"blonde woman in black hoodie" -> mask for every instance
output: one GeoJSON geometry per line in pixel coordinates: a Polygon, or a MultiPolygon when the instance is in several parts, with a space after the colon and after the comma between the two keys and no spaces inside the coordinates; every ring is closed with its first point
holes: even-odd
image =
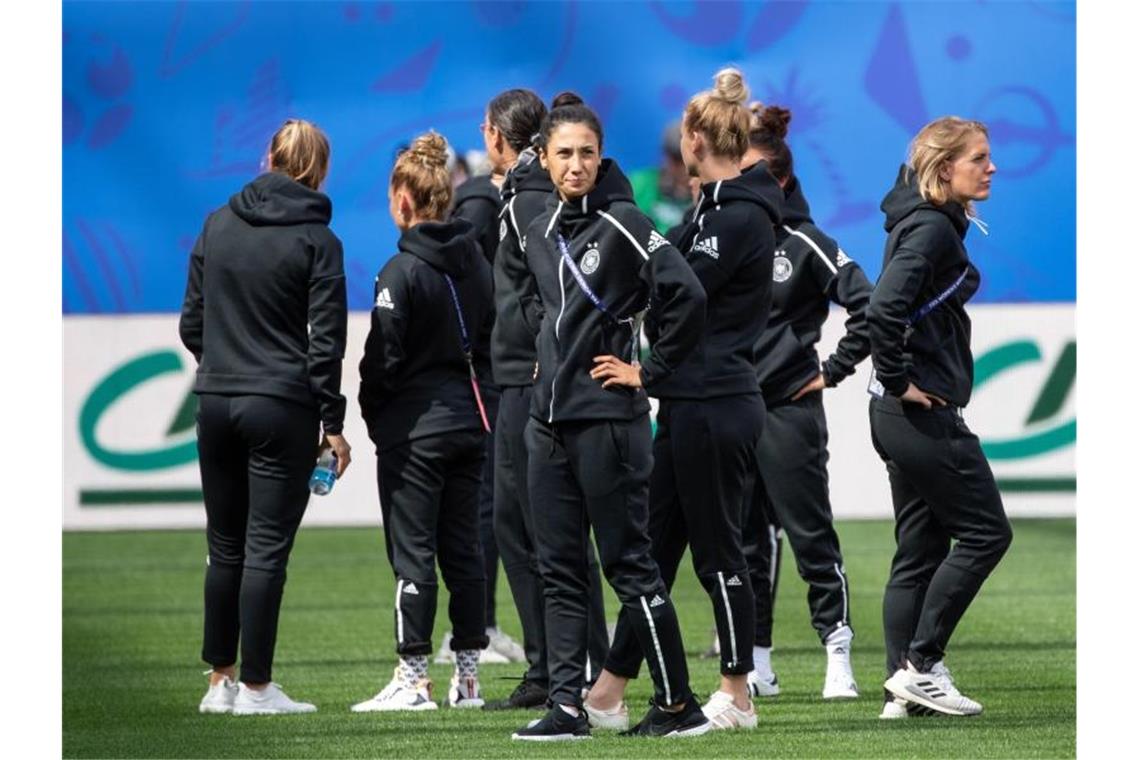
{"type": "Polygon", "coordinates": [[[208,557],[206,573],[203,659],[211,665],[210,688],[198,707],[202,713],[278,714],[316,711],[312,704],[293,702],[270,678],[288,557],[309,497],[307,482],[317,454],[320,428],[337,456],[339,476],[350,463],[350,447],[341,434],[346,401],[339,391],[347,317],[342,245],[330,229],[331,202],[319,189],[327,173],[330,149],[326,136],[311,122],[290,119],[273,135],[268,152],[268,170],[208,217],[191,253],[188,282],[180,323],[180,338],[199,363],[193,391],[199,396],[198,450],[207,520],[208,557]],[[240,684],[235,682],[239,637],[242,662],[240,684]]]}
{"type": "Polygon", "coordinates": [[[544,313],[538,340],[537,378],[526,436],[529,486],[539,563],[545,587],[551,710],[542,719],[514,733],[513,739],[548,741],[589,737],[589,725],[581,703],[586,649],[587,544],[592,527],[603,571],[630,616],[653,676],[657,694],[647,715],[633,731],[637,734],[687,736],[705,733],[710,727],[691,692],[677,615],[650,549],[646,527],[651,463],[648,388],[670,376],[697,343],[704,328],[705,291],[679,252],[662,237],[633,203],[631,186],[614,161],[602,158],[603,130],[595,114],[575,95],[563,94],[542,122],[540,156],[556,189],[546,209],[526,230],[526,257],[536,281],[544,313]],[[658,338],[643,366],[621,365],[636,358],[642,314],[652,306],[659,326],[658,338]]]}
{"type": "MultiPolygon", "coordinates": [[[[720,645],[720,684],[702,710],[717,729],[752,729],[758,723],[746,680],[752,664],[755,604],[742,542],[743,508],[751,488],[754,453],[764,423],[765,409],[755,371],[756,347],[768,319],[771,297],[775,223],[779,221],[783,193],[767,171],[741,173],[741,160],[747,149],[752,116],[745,106],[749,93],[740,71],[730,68],[717,72],[714,89],[695,95],[686,107],[681,124],[681,152],[688,170],[702,181],[693,220],[675,235],[690,267],[702,284],[707,296],[707,322],[696,347],[671,375],[658,381],[649,392],[660,399],[650,494],[650,539],[667,586],[671,586],[687,545],[691,549],[694,569],[712,604],[720,645]]],[[[636,677],[643,652],[630,632],[630,612],[623,608],[605,670],[585,704],[595,724],[618,723],[625,709],[620,701],[629,678],[636,677]]],[[[652,346],[657,342],[657,320],[651,311],[647,332],[652,346]]]]}
{"type": "Polygon", "coordinates": [[[981,278],[963,243],[977,202],[988,199],[994,171],[986,127],[980,122],[945,116],[926,125],[913,140],[907,164],[901,167],[895,185],[882,202],[888,236],[881,275],[871,296],[868,317],[874,371],[869,389],[872,442],[887,466],[895,514],[897,547],[882,604],[889,677],[883,686],[895,697],[884,706],[882,718],[905,717],[911,703],[954,717],[979,714],[983,705],[959,693],[944,661],[945,648],[965,610],[1011,544],[1012,534],[994,478],[976,435],[968,427],[961,412],[972,396],[973,362],[970,346],[971,322],[964,305],[977,292],[981,278]]]}
{"type": "Polygon", "coordinates": [[[427,672],[437,600],[436,560],[450,595],[449,612],[456,666],[448,694],[448,705],[460,708],[484,706],[478,682],[478,653],[488,645],[484,614],[484,572],[478,528],[477,503],[489,424],[478,382],[488,376],[488,344],[493,315],[491,272],[465,220],[442,221],[453,193],[446,169],[446,141],[434,132],[419,136],[396,161],[390,184],[390,213],[401,233],[397,252],[376,277],[372,323],[361,364],[360,406],[378,457],[378,482],[387,554],[396,578],[395,635],[399,661],[391,682],[373,697],[353,706],[353,712],[437,709],[427,672]]]}

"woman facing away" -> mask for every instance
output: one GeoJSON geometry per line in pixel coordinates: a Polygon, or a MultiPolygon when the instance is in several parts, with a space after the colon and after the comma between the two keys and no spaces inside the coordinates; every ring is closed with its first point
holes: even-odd
{"type": "Polygon", "coordinates": [[[954,716],[980,714],[983,705],[959,693],[944,661],[946,647],[960,619],[1011,543],[1012,535],[995,480],[976,435],[968,427],[961,412],[971,398],[974,363],[970,347],[971,322],[964,305],[978,291],[980,276],[963,243],[971,221],[986,231],[974,215],[974,203],[988,199],[995,171],[985,125],[951,116],[928,123],[912,141],[907,163],[900,168],[895,185],[882,201],[887,235],[882,272],[872,294],[868,314],[873,365],[869,411],[873,445],[887,466],[895,517],[896,551],[882,602],[887,661],[886,701],[881,718],[903,718],[912,704],[954,716]]]}
{"type": "Polygon", "coordinates": [[[377,453],[377,473],[386,551],[396,580],[394,629],[398,662],[391,682],[373,697],[351,707],[354,712],[436,710],[428,668],[437,603],[436,561],[448,590],[455,668],[447,696],[450,707],[477,708],[484,704],[478,681],[479,653],[489,644],[485,626],[485,579],[478,525],[478,498],[490,425],[479,382],[489,373],[487,350],[493,314],[491,269],[471,235],[472,225],[463,219],[443,221],[453,193],[446,167],[446,141],[431,131],[416,138],[397,159],[390,178],[390,214],[401,232],[397,252],[377,275],[371,325],[360,366],[359,405],[377,453]]]}
{"type": "Polygon", "coordinates": [[[309,498],[308,481],[317,454],[321,430],[336,456],[338,477],[350,463],[350,446],[341,434],[346,404],[340,390],[347,317],[342,245],[328,227],[333,207],[320,189],[328,169],[330,149],[325,134],[309,121],[290,119],[273,135],[268,152],[268,170],[208,217],[192,251],[186,292],[180,323],[180,338],[198,362],[194,391],[199,396],[198,451],[207,520],[208,559],[206,572],[203,659],[212,666],[209,688],[199,707],[202,713],[267,714],[314,712],[315,705],[293,701],[271,680],[279,612],[290,551],[309,498]],[[234,684],[239,640],[241,651],[241,682],[234,684]]]}
{"type": "Polygon", "coordinates": [[[526,256],[545,309],[537,344],[538,359],[533,401],[525,434],[528,456],[528,482],[540,568],[545,590],[545,615],[551,708],[545,717],[512,734],[514,739],[546,741],[589,737],[589,725],[582,705],[587,639],[587,545],[592,527],[602,570],[628,614],[652,674],[656,692],[648,714],[631,732],[647,735],[692,736],[711,728],[689,688],[687,665],[675,609],[651,552],[647,532],[649,475],[651,468],[649,402],[645,390],[672,374],[698,342],[704,329],[705,292],[680,254],[634,205],[630,184],[614,161],[602,158],[603,134],[598,117],[573,94],[562,94],[542,122],[540,158],[556,188],[546,209],[526,230],[526,256]],[[659,327],[658,338],[643,366],[618,365],[613,359],[632,362],[637,354],[642,313],[652,307],[659,327]]]}
{"type": "MultiPolygon", "coordinates": [[[[669,376],[658,381],[649,393],[660,399],[650,485],[649,531],[654,559],[670,589],[687,546],[691,549],[694,569],[712,604],[720,645],[720,684],[702,710],[716,729],[752,729],[758,724],[746,679],[751,670],[755,604],[742,543],[743,510],[751,487],[754,453],[766,416],[755,371],[756,349],[767,320],[772,289],[773,227],[779,220],[783,196],[774,179],[765,171],[741,174],[741,160],[748,148],[751,114],[745,106],[749,93],[740,72],[730,68],[717,72],[714,89],[695,95],[685,109],[681,125],[681,153],[690,173],[701,179],[700,193],[693,218],[674,238],[707,295],[707,320],[696,347],[669,376]]],[[[605,670],[584,705],[594,726],[620,728],[627,712],[622,700],[628,680],[636,676],[644,653],[631,631],[631,611],[623,608],[605,670]]],[[[651,311],[647,331],[651,347],[659,343],[657,316],[651,311]]],[[[616,357],[608,361],[628,374],[630,367],[616,357]]]]}

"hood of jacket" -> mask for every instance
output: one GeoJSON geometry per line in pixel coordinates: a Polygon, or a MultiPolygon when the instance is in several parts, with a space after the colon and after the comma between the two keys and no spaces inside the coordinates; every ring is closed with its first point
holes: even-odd
{"type": "Polygon", "coordinates": [[[519,154],[517,162],[507,173],[501,189],[501,197],[504,204],[508,203],[514,196],[523,191],[532,191],[546,193],[552,192],[554,188],[547,171],[543,169],[539,160],[533,149],[527,148],[519,154]]]}
{"type": "Polygon", "coordinates": [[[793,175],[783,188],[784,202],[782,209],[783,223],[795,228],[805,223],[812,223],[810,208],[797,177],[793,175]]]}
{"type": "Polygon", "coordinates": [[[250,224],[256,226],[277,226],[312,223],[327,224],[331,221],[332,205],[327,195],[307,187],[280,173],[270,172],[258,176],[229,199],[229,206],[235,214],[250,224]]]}
{"type": "Polygon", "coordinates": [[[782,217],[782,208],[784,204],[784,192],[767,168],[766,162],[761,161],[737,177],[727,180],[706,183],[701,186],[702,195],[694,218],[725,202],[742,201],[753,203],[763,208],[770,218],[773,225],[780,224],[782,217]]]}
{"type": "Polygon", "coordinates": [[[398,250],[415,256],[436,268],[458,279],[462,279],[473,269],[475,257],[481,256],[478,246],[471,235],[473,228],[470,222],[463,219],[454,219],[449,221],[439,222],[422,222],[404,232],[398,240],[398,250]]]}
{"type": "Polygon", "coordinates": [[[923,199],[919,193],[914,172],[904,163],[900,168],[894,185],[882,200],[880,207],[886,216],[884,227],[888,233],[908,216],[920,209],[934,210],[947,216],[953,224],[960,237],[964,237],[969,224],[965,210],[961,204],[953,201],[938,205],[923,199]]]}
{"type": "Polygon", "coordinates": [[[457,207],[464,203],[477,198],[488,201],[497,209],[500,204],[500,191],[491,180],[490,175],[480,175],[469,178],[456,188],[452,206],[457,207]]]}

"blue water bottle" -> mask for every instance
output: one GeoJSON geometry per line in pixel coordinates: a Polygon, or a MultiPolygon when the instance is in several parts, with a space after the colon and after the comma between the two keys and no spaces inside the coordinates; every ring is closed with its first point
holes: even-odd
{"type": "Polygon", "coordinates": [[[320,453],[309,481],[309,487],[311,492],[316,495],[327,495],[334,487],[337,477],[337,458],[331,448],[323,448],[320,453]]]}

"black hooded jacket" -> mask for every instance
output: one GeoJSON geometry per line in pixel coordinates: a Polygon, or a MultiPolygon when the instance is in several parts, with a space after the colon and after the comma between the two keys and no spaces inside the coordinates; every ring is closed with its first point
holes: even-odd
{"type": "Polygon", "coordinates": [[[495,290],[496,320],[492,335],[491,355],[495,382],[505,386],[529,386],[533,384],[535,364],[537,360],[536,341],[542,314],[536,283],[527,263],[525,253],[525,234],[531,222],[542,213],[554,189],[548,174],[541,166],[533,151],[528,149],[520,154],[518,162],[507,174],[502,187],[503,206],[499,223],[500,240],[493,264],[495,290]]]}
{"type": "Polygon", "coordinates": [[[876,378],[888,394],[901,397],[910,382],[958,407],[965,406],[971,397],[973,378],[973,359],[970,347],[971,323],[964,304],[979,290],[980,274],[969,259],[963,242],[969,225],[964,207],[953,201],[938,206],[921,198],[912,171],[901,166],[895,185],[882,202],[888,239],[885,247],[882,272],[872,294],[868,314],[872,355],[876,378]],[[965,273],[961,286],[923,318],[911,326],[913,315],[946,291],[965,273]]]}
{"type": "Polygon", "coordinates": [[[500,237],[499,214],[501,205],[500,192],[491,180],[490,175],[479,175],[466,180],[456,189],[450,219],[465,219],[474,227],[472,234],[488,263],[493,263],[500,237]]]}
{"type": "Polygon", "coordinates": [[[811,219],[810,210],[797,178],[792,176],[784,188],[784,221],[776,229],[777,250],[773,272],[772,308],[767,327],[758,346],[757,371],[765,401],[774,404],[787,399],[821,372],[828,387],[833,387],[855,371],[856,366],[871,352],[865,313],[873,288],[860,266],[845,254],[835,241],[820,230],[811,219]],[[816,349],[832,301],[847,310],[846,332],[831,355],[821,365],[816,349]]]}
{"type": "Polygon", "coordinates": [[[471,236],[471,225],[462,219],[445,222],[422,222],[403,233],[398,242],[398,252],[385,264],[376,279],[370,330],[360,365],[359,403],[371,437],[380,452],[424,436],[482,427],[464,351],[459,319],[445,275],[451,276],[469,337],[477,374],[481,381],[489,376],[488,348],[493,312],[491,270],[471,236]]]}
{"type": "MultiPolygon", "coordinates": [[[[698,344],[673,373],[656,384],[652,395],[664,399],[698,399],[759,392],[756,371],[756,347],[768,319],[772,290],[772,265],[775,242],[773,227],[779,223],[783,194],[776,180],[766,171],[745,173],[734,179],[704,184],[692,220],[680,231],[669,232],[703,286],[707,297],[705,330],[698,344]]],[[[651,345],[657,340],[655,314],[650,311],[647,321],[647,334],[651,345]]]]}
{"type": "Polygon", "coordinates": [[[701,284],[678,250],[657,232],[651,220],[635,206],[629,181],[611,159],[602,160],[595,189],[571,203],[562,202],[552,193],[547,209],[527,228],[526,258],[537,282],[544,311],[538,342],[538,372],[531,415],[548,423],[574,420],[601,419],[631,420],[650,411],[647,393],[673,372],[700,340],[705,324],[705,295],[701,284]],[[596,356],[613,355],[629,363],[637,357],[641,315],[648,308],[653,309],[658,335],[639,371],[644,388],[602,387],[602,383],[590,377],[596,356]],[[605,305],[612,318],[600,311],[583,291],[562,257],[557,240],[561,234],[587,285],[605,305]]]}
{"type": "Polygon", "coordinates": [[[267,395],[318,407],[325,434],[340,434],[347,402],[340,392],[341,368],[346,342],[347,305],[341,241],[328,228],[333,208],[327,196],[278,173],[265,173],[248,184],[223,207],[209,215],[191,253],[188,282],[179,326],[181,339],[199,363],[193,390],[198,393],[267,395]]]}

